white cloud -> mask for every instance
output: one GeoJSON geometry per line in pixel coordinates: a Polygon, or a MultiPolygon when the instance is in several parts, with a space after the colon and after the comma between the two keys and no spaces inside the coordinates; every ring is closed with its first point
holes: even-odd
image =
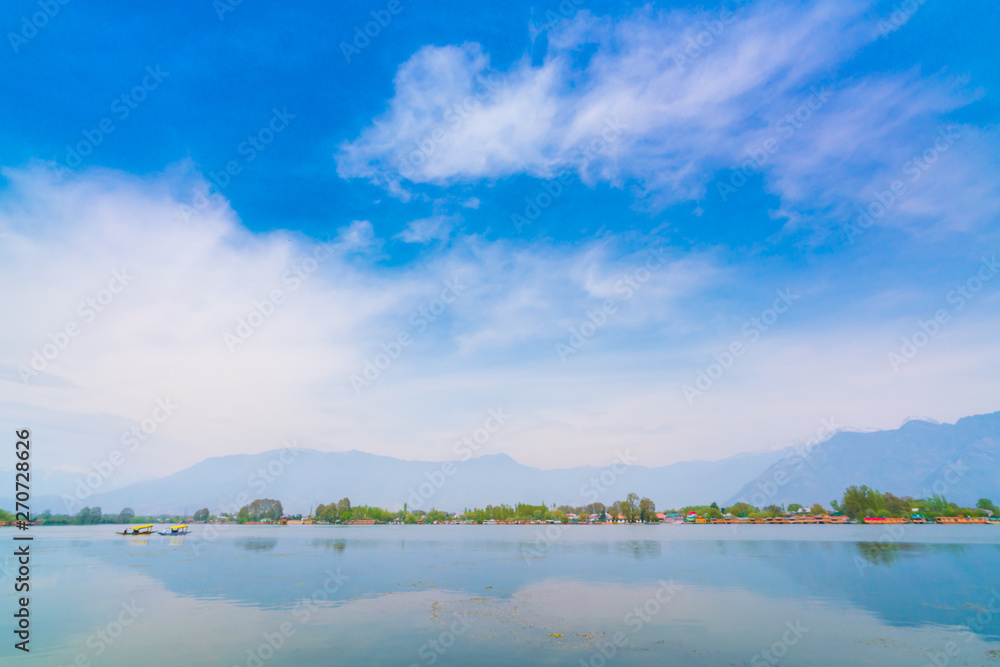
{"type": "MultiPolygon", "coordinates": [[[[767,188],[782,196],[786,216],[811,222],[816,211],[844,215],[931,138],[946,114],[977,98],[957,77],[925,77],[917,71],[838,78],[837,69],[878,35],[866,1],[809,3],[762,2],[734,13],[642,10],[617,22],[583,11],[549,31],[549,49],[541,65],[523,59],[498,72],[478,44],[422,48],[400,67],[387,111],[340,149],[337,161],[340,176],[370,178],[401,194],[420,186],[440,186],[527,174],[544,179],[571,170],[587,182],[636,183],[643,203],[654,206],[717,195],[717,182],[771,136],[778,139],[776,152],[752,171],[763,173],[767,188]],[[825,89],[831,98],[809,112],[806,122],[794,119],[795,113],[825,89]]],[[[936,209],[936,220],[952,224],[941,211],[959,205],[980,223],[997,211],[997,169],[970,145],[961,145],[954,154],[972,156],[977,177],[961,194],[940,188],[894,213],[905,220],[936,209]]],[[[996,132],[989,132],[991,145],[998,144],[996,132]]]]}
{"type": "Polygon", "coordinates": [[[448,239],[454,226],[462,220],[458,215],[435,215],[430,217],[411,221],[403,232],[395,236],[408,243],[419,243],[424,244],[436,240],[444,241],[448,239]]]}
{"type": "MultiPolygon", "coordinates": [[[[449,458],[453,440],[482,422],[486,409],[501,406],[515,417],[492,447],[531,465],[604,464],[618,447],[631,446],[649,464],[724,455],[813,434],[820,418],[832,416],[851,427],[888,426],[917,411],[945,420],[988,408],[996,393],[998,348],[994,297],[986,293],[907,368],[892,374],[884,358],[913,323],[880,321],[834,309],[815,318],[792,314],[765,337],[692,409],[680,388],[739,334],[741,321],[764,306],[732,292],[753,287],[752,271],[711,255],[666,249],[667,264],[643,276],[649,250],[609,238],[574,247],[487,241],[461,236],[439,251],[403,267],[382,267],[371,224],[347,224],[324,250],[290,231],[251,235],[222,201],[185,219],[173,193],[191,191],[191,175],[172,174],[144,179],[93,171],[60,182],[47,170],[5,171],[11,185],[0,197],[0,280],[10,287],[0,295],[7,325],[0,332],[0,424],[12,430],[26,423],[46,435],[35,457],[38,467],[87,467],[121,446],[121,432],[150,415],[157,399],[168,397],[181,407],[120,470],[123,480],[180,469],[208,456],[271,450],[291,436],[302,444],[332,450],[358,449],[405,458],[449,458]],[[619,309],[565,364],[554,350],[609,297],[619,309]],[[404,331],[412,341],[359,397],[349,381],[404,331]],[[30,364],[33,351],[56,344],[70,321],[81,327],[38,377],[22,383],[16,369],[30,364]],[[100,296],[115,272],[125,270],[130,281],[86,323],[77,304],[100,296]],[[240,319],[259,327],[230,353],[223,334],[237,334],[240,319]],[[268,318],[251,315],[256,310],[273,311],[266,302],[277,288],[285,297],[268,318]],[[628,299],[618,283],[630,275],[643,283],[628,299]],[[458,299],[438,304],[448,282],[460,284],[458,299]]],[[[795,289],[809,290],[808,278],[799,276],[795,289]]]]}
{"type": "MultiPolygon", "coordinates": [[[[146,470],[171,470],[209,456],[274,448],[286,437],[299,435],[327,448],[345,449],[367,443],[372,450],[417,458],[412,438],[401,431],[380,441],[379,426],[401,429],[403,416],[391,416],[382,397],[395,383],[417,385],[459,361],[465,372],[514,352],[512,346],[531,343],[549,349],[561,332],[560,322],[574,318],[593,291],[578,267],[583,263],[606,275],[625,265],[620,258],[586,248],[518,247],[464,236],[436,256],[396,269],[381,269],[376,254],[381,246],[367,220],[345,225],[331,242],[318,247],[295,233],[280,231],[256,236],[242,227],[224,201],[191,212],[172,194],[197,189],[200,182],[182,170],[146,180],[109,172],[90,172],[61,180],[46,169],[4,171],[11,185],[0,198],[0,260],[0,279],[19,288],[4,292],[2,307],[12,323],[0,333],[0,402],[12,407],[8,415],[36,411],[49,428],[63,431],[47,455],[61,465],[88,465],[117,447],[122,430],[148,416],[158,398],[169,397],[182,406],[157,434],[159,446],[139,454],[146,470]],[[415,343],[371,392],[356,396],[348,379],[402,331],[409,331],[415,343]],[[441,314],[434,305],[448,282],[461,284],[461,297],[441,314]],[[68,437],[84,423],[87,437],[68,437]]],[[[430,422],[447,421],[494,404],[486,390],[467,393],[465,412],[417,416],[405,429],[418,434],[430,422]]],[[[426,389],[416,387],[406,402],[421,401],[426,389]]],[[[410,229],[424,239],[443,230],[410,229]]],[[[663,293],[664,307],[676,293],[663,293]]]]}

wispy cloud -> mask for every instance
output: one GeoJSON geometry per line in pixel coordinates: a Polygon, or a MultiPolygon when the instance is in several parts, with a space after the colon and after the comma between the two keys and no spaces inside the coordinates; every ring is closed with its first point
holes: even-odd
{"type": "Polygon", "coordinates": [[[437,215],[412,221],[411,221],[404,230],[395,236],[408,243],[417,243],[424,244],[436,240],[444,241],[450,237],[452,230],[461,220],[460,216],[454,215],[437,215]]]}
{"type": "MultiPolygon", "coordinates": [[[[924,76],[916,71],[839,77],[838,68],[880,36],[868,1],[798,3],[764,2],[742,9],[701,12],[643,10],[617,21],[582,11],[548,30],[548,51],[539,65],[525,58],[500,72],[478,44],[424,47],[399,67],[387,111],[339,149],[337,171],[344,178],[368,178],[400,193],[427,185],[443,187],[522,174],[545,178],[571,170],[587,183],[633,184],[641,205],[658,207],[679,201],[719,197],[715,185],[771,137],[777,141],[764,162],[753,169],[764,176],[765,187],[782,197],[783,214],[795,224],[815,220],[816,213],[843,217],[924,146],[947,120],[943,116],[975,100],[979,93],[958,76],[924,76]],[[611,124],[622,132],[612,146],[583,157],[611,124]]],[[[971,157],[976,177],[958,192],[924,190],[896,213],[905,220],[933,213],[938,223],[958,206],[980,220],[997,210],[997,169],[971,146],[958,146],[954,152],[956,162],[971,157]]],[[[991,146],[998,144],[996,131],[980,130],[991,146]]]]}
{"type": "MultiPolygon", "coordinates": [[[[476,369],[538,345],[548,350],[566,322],[574,321],[590,301],[600,299],[617,272],[630,265],[628,255],[604,252],[607,240],[578,247],[524,246],[460,236],[437,254],[393,270],[380,266],[380,242],[367,220],[344,224],[330,240],[317,243],[285,230],[261,235],[249,233],[223,201],[186,216],[176,195],[198,188],[198,176],[181,168],[148,180],[102,170],[61,179],[53,172],[40,167],[26,171],[6,170],[11,185],[1,198],[0,228],[7,236],[1,248],[0,278],[10,283],[29,271],[34,278],[4,296],[4,307],[19,323],[0,334],[5,372],[0,385],[0,401],[58,409],[66,425],[82,415],[106,414],[111,419],[100,428],[112,444],[125,421],[143,418],[154,399],[167,395],[186,406],[159,434],[175,443],[169,453],[151,446],[137,461],[148,455],[160,466],[202,457],[201,444],[210,439],[217,454],[271,447],[293,429],[325,445],[330,432],[366,441],[374,436],[358,427],[357,418],[377,407],[398,386],[427,381],[446,368],[476,369]],[[354,396],[348,379],[379,346],[408,329],[415,345],[370,398],[354,396]],[[129,285],[85,322],[79,306],[124,270],[129,285]],[[423,313],[450,280],[462,282],[462,296],[444,313],[423,313]],[[32,358],[58,340],[59,351],[35,367],[32,358]],[[78,333],[62,342],[68,322],[77,324],[78,333]]],[[[630,314],[619,323],[627,330],[648,318],[665,319],[671,301],[688,294],[713,275],[711,259],[676,258],[657,284],[649,286],[649,315],[630,314]]],[[[447,217],[410,227],[413,242],[443,235],[447,217]]],[[[69,446],[58,452],[61,462],[74,462],[69,446]]],[[[427,416],[410,425],[416,432],[427,416]]],[[[488,389],[476,393],[488,402],[488,389]]]]}

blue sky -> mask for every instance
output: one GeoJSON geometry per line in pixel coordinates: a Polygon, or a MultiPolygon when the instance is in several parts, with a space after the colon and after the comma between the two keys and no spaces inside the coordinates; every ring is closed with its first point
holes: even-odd
{"type": "Polygon", "coordinates": [[[990,4],[851,2],[634,3],[582,1],[424,4],[403,0],[344,6],[206,2],[123,15],[111,3],[7,3],[2,13],[0,136],[0,269],[7,284],[0,387],[9,425],[29,420],[51,433],[50,468],[78,475],[107,453],[168,394],[187,407],[163,423],[114,483],[184,466],[208,455],[272,449],[288,436],[324,450],[360,449],[407,458],[451,459],[452,443],[500,405],[515,415],[489,448],[538,466],[600,465],[628,446],[648,465],[729,455],[811,438],[827,418],[847,428],[887,428],[915,415],[944,420],[997,409],[997,289],[989,260],[1000,250],[997,34],[1000,16],[990,4]],[[76,309],[124,266],[137,276],[91,323],[76,309]],[[286,298],[247,339],[231,343],[240,322],[277,288],[286,298]],[[62,326],[87,325],[40,370],[29,362],[62,326]],[[402,334],[412,341],[365,385],[364,369],[402,334]],[[456,279],[463,286],[432,320],[425,312],[456,279]],[[318,247],[326,249],[314,271],[301,268],[318,247]],[[914,335],[929,337],[909,358],[903,355],[914,335]]]}

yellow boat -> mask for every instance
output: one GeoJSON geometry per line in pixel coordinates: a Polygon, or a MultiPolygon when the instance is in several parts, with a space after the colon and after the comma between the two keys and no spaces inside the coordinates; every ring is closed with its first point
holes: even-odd
{"type": "Polygon", "coordinates": [[[169,530],[165,531],[159,531],[159,535],[183,535],[189,532],[188,528],[188,524],[179,524],[181,525],[172,526],[169,530]]]}
{"type": "Polygon", "coordinates": [[[153,531],[153,524],[149,524],[128,528],[117,534],[124,535],[150,535],[153,531]]]}

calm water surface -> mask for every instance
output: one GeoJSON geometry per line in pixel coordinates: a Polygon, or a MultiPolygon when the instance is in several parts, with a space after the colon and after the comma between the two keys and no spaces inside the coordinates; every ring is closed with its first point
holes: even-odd
{"type": "MultiPolygon", "coordinates": [[[[1000,665],[1000,526],[906,526],[893,531],[878,526],[585,526],[555,527],[519,526],[197,526],[186,538],[115,536],[111,526],[33,528],[31,654],[14,651],[10,629],[5,630],[0,662],[15,665],[504,665],[1000,665]]],[[[10,561],[1,559],[6,619],[15,607],[10,561]]],[[[12,531],[2,531],[3,554],[12,553],[12,531]]]]}

